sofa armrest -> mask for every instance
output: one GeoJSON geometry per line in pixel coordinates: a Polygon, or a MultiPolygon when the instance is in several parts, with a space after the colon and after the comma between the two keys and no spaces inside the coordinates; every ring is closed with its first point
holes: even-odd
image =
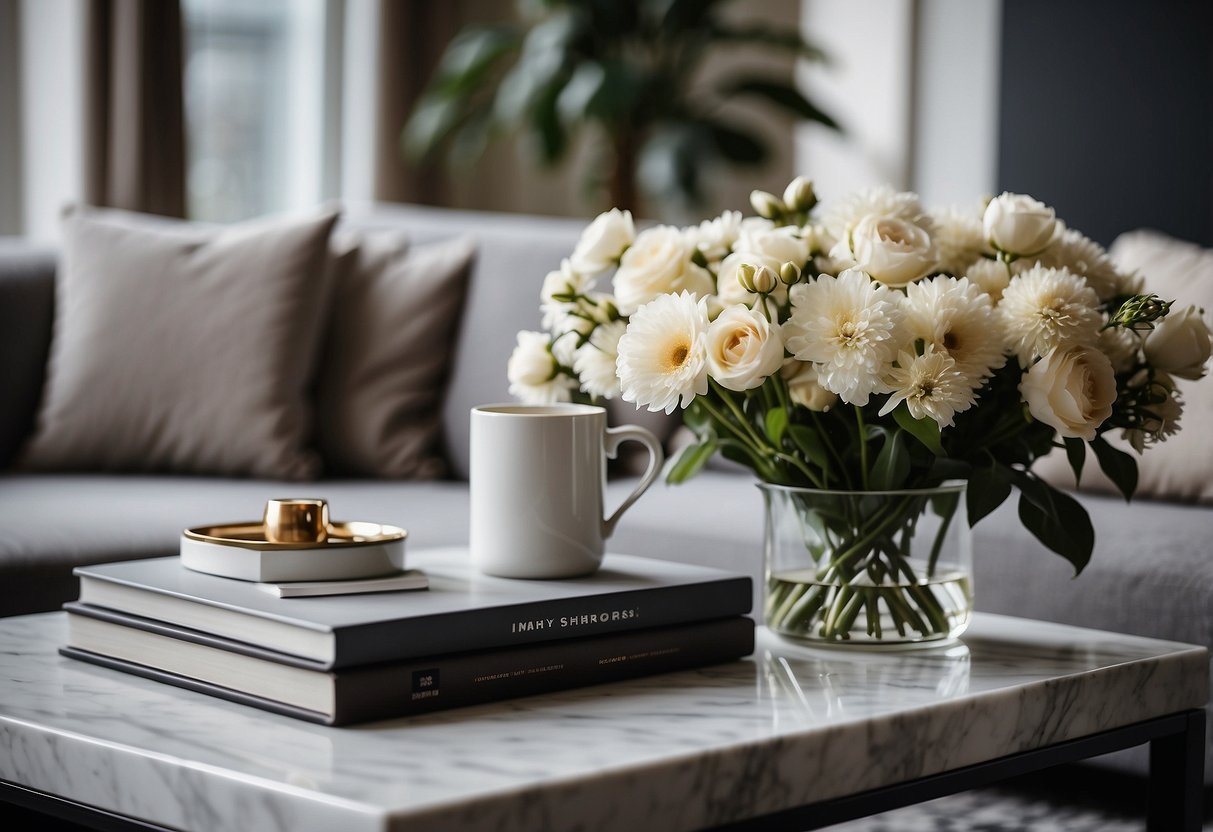
{"type": "Polygon", "coordinates": [[[7,467],[15,454],[32,429],[43,385],[50,345],[53,318],[55,275],[58,256],[53,249],[36,246],[17,238],[0,238],[0,377],[3,405],[0,409],[0,468],[7,467]]]}

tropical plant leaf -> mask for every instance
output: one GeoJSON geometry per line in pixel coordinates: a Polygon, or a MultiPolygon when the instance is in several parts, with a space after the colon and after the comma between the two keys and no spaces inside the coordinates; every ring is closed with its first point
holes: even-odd
{"type": "Polygon", "coordinates": [[[910,414],[907,406],[903,403],[893,410],[894,418],[898,425],[913,436],[937,456],[943,456],[943,451],[939,426],[932,418],[916,419],[910,414]]]}
{"type": "Polygon", "coordinates": [[[738,95],[749,95],[763,98],[799,118],[819,123],[836,130],[840,127],[833,118],[810,101],[795,87],[783,81],[757,77],[746,77],[725,82],[720,89],[721,93],[727,96],[738,95]]]}
{"type": "Polygon", "coordinates": [[[796,29],[782,27],[774,27],[761,24],[743,25],[732,25],[725,24],[716,26],[711,35],[714,40],[727,43],[753,44],[758,46],[782,49],[794,52],[799,57],[813,62],[828,63],[828,57],[824,51],[804,39],[796,29]]]}
{"type": "Polygon", "coordinates": [[[705,120],[701,123],[708,130],[717,149],[724,158],[739,164],[760,164],[769,157],[769,149],[766,143],[756,135],[713,120],[705,120]]]}
{"type": "Polygon", "coordinates": [[[666,481],[671,484],[679,484],[694,476],[701,470],[717,449],[718,443],[715,435],[709,435],[704,441],[683,447],[671,460],[666,473],[666,481]]]}
{"type": "Polygon", "coordinates": [[[410,158],[417,159],[425,157],[436,150],[461,122],[466,104],[462,99],[427,93],[419,102],[407,124],[401,138],[404,151],[410,158]]]}
{"type": "Polygon", "coordinates": [[[1082,439],[1068,437],[1064,439],[1064,443],[1067,459],[1075,477],[1075,485],[1081,484],[1081,477],[1084,465],[1086,454],[1085,444],[1082,439]]]}
{"type": "Polygon", "coordinates": [[[521,39],[515,28],[504,26],[474,26],[463,30],[452,40],[441,58],[430,86],[432,91],[448,96],[467,96],[476,91],[499,60],[519,47],[521,39]]]}
{"type": "Polygon", "coordinates": [[[973,468],[969,475],[966,493],[966,507],[970,526],[974,525],[1001,505],[1011,493],[1012,485],[1008,469],[996,463],[990,465],[973,468]]]}
{"type": "Polygon", "coordinates": [[[911,470],[911,459],[904,440],[905,431],[893,431],[885,441],[874,462],[869,480],[871,487],[875,490],[891,490],[899,488],[903,485],[911,470]]]}
{"type": "Polygon", "coordinates": [[[1130,454],[1112,447],[1102,436],[1098,436],[1090,443],[1102,470],[1117,487],[1127,501],[1131,499],[1136,490],[1138,479],[1138,468],[1135,460],[1130,454]]]}

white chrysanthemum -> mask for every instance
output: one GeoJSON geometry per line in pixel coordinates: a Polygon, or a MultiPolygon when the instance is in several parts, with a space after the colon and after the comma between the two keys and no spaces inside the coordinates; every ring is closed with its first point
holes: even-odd
{"type": "Polygon", "coordinates": [[[967,210],[957,207],[948,207],[932,214],[936,231],[933,238],[936,248],[939,269],[958,277],[965,275],[967,267],[980,257],[992,253],[984,237],[981,215],[975,210],[967,210]]]}
{"type": "Polygon", "coordinates": [[[1138,360],[1142,344],[1142,339],[1135,331],[1120,327],[1111,327],[1100,331],[1096,345],[1109,359],[1116,373],[1124,373],[1131,369],[1138,360]]]}
{"type": "Polygon", "coordinates": [[[900,295],[858,270],[847,270],[837,277],[823,276],[808,284],[796,284],[790,291],[792,309],[784,330],[785,346],[798,360],[818,363],[820,384],[850,404],[865,405],[873,392],[885,392],[883,377],[897,350],[902,313],[899,307],[900,295]]]}
{"type": "Polygon", "coordinates": [[[735,243],[742,228],[743,216],[740,211],[725,211],[718,218],[703,221],[699,225],[687,228],[684,232],[691,245],[700,251],[708,262],[717,262],[726,256],[735,243]]]}
{"type": "Polygon", "coordinates": [[[956,362],[948,355],[929,347],[921,356],[904,351],[899,352],[896,365],[888,370],[886,382],[891,391],[891,396],[878,413],[882,416],[892,412],[903,400],[914,419],[932,418],[941,428],[954,425],[954,415],[971,407],[976,399],[969,377],[957,369],[956,362]]]}
{"type": "Polygon", "coordinates": [[[1037,259],[1042,266],[1056,268],[1065,268],[1083,277],[1101,299],[1107,299],[1121,293],[1129,279],[1118,271],[1114,263],[1102,247],[1076,230],[1066,228],[1053,243],[1037,259]]]}
{"type": "Polygon", "coordinates": [[[624,315],[629,315],[642,305],[663,294],[677,293],[685,290],[704,297],[712,293],[714,285],[711,273],[691,261],[694,249],[680,229],[670,226],[657,226],[641,233],[623,255],[618,269],[613,276],[614,292],[619,309],[624,315]]]}
{"type": "Polygon", "coordinates": [[[998,311],[1008,339],[1008,349],[1018,356],[1021,366],[1027,367],[1035,357],[1042,356],[1058,346],[1089,346],[1095,343],[1103,321],[1096,292],[1080,277],[1067,270],[1034,266],[1011,280],[998,306],[998,311]]]}
{"type": "Polygon", "coordinates": [[[1173,379],[1165,373],[1155,373],[1152,380],[1144,369],[1129,382],[1129,388],[1148,387],[1148,395],[1156,400],[1147,405],[1142,413],[1140,427],[1127,429],[1122,432],[1122,437],[1140,454],[1149,446],[1168,439],[1181,429],[1180,420],[1183,410],[1183,398],[1173,379]]]}
{"type": "Polygon", "coordinates": [[[570,400],[572,391],[576,386],[575,380],[560,372],[551,350],[551,337],[544,332],[520,331],[517,336],[517,344],[507,363],[507,376],[510,383],[508,392],[526,404],[547,404],[570,400]]]}
{"type": "Polygon", "coordinates": [[[852,193],[823,209],[821,219],[826,231],[836,242],[846,239],[853,228],[867,216],[874,215],[906,221],[917,225],[930,235],[934,234],[934,227],[931,219],[920,203],[918,195],[910,192],[897,192],[886,184],[852,193]]]}
{"type": "Polygon", "coordinates": [[[910,284],[906,288],[906,300],[903,306],[907,334],[911,340],[920,339],[953,359],[959,371],[972,379],[975,385],[1005,363],[1005,341],[998,316],[994,312],[989,296],[967,279],[939,276],[910,284]]]}
{"type": "Polygon", "coordinates": [[[999,260],[980,258],[961,270],[961,274],[983,291],[990,297],[992,303],[998,303],[1012,276],[1011,271],[1007,264],[999,260]]]}
{"type": "Polygon", "coordinates": [[[588,341],[577,349],[572,361],[572,367],[579,377],[582,390],[597,398],[611,399],[619,395],[620,389],[616,368],[619,341],[628,323],[620,319],[598,326],[591,334],[588,341]]]}
{"type": "Polygon", "coordinates": [[[708,326],[707,301],[685,291],[679,294],[662,295],[641,307],[632,315],[626,330],[618,343],[617,372],[620,382],[623,400],[656,411],[671,413],[681,404],[684,409],[695,397],[708,391],[706,332],[708,326]]]}

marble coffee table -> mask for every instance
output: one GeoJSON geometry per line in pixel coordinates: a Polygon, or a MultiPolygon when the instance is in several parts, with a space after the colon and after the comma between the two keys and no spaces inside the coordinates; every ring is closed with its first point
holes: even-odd
{"type": "Polygon", "coordinates": [[[961,645],[911,653],[857,653],[796,647],[761,630],[753,658],[717,667],[346,729],[315,726],[62,658],[54,652],[65,636],[62,613],[0,619],[0,800],[103,829],[260,830],[593,830],[807,829],[931,798],[1039,768],[1149,742],[1152,756],[1151,830],[1199,830],[1208,657],[1204,648],[980,614],[961,645]]]}

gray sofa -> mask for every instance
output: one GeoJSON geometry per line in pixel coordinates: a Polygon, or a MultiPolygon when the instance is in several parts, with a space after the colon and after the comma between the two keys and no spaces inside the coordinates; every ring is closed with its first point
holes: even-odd
{"type": "MultiPolygon", "coordinates": [[[[0,616],[53,608],[74,596],[73,565],[172,554],[183,527],[255,516],[266,498],[315,495],[327,498],[337,519],[374,519],[408,527],[411,547],[430,547],[467,541],[468,410],[475,404],[508,399],[504,365],[519,328],[538,328],[537,297],[544,275],[570,252],[583,224],[576,221],[463,213],[407,206],[369,206],[348,212],[344,221],[358,227],[398,227],[418,242],[470,232],[479,246],[443,409],[445,443],[453,479],[423,482],[326,480],[306,484],[171,476],[24,473],[9,469],[0,474],[0,616]]],[[[1096,552],[1087,571],[1074,581],[1067,565],[1035,542],[1019,523],[1012,500],[977,526],[975,540],[977,607],[983,610],[1213,646],[1213,562],[1207,541],[1213,529],[1213,508],[1143,501],[1128,507],[1117,498],[1082,495],[1097,530],[1096,552]]],[[[762,499],[744,474],[711,469],[684,486],[657,485],[624,516],[612,544],[616,550],[728,568],[758,577],[761,571],[762,499]]],[[[0,466],[6,466],[33,423],[51,335],[55,252],[0,240],[0,466]]],[[[631,480],[612,480],[609,492],[617,501],[632,488],[631,480]]],[[[1145,754],[1132,752],[1115,764],[1141,770],[1145,754]]]]}

